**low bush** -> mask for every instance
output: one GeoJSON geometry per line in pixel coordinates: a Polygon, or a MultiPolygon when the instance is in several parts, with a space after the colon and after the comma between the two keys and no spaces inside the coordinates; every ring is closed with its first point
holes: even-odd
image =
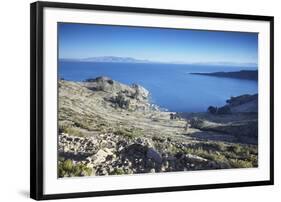
{"type": "Polygon", "coordinates": [[[117,96],[113,98],[112,99],[111,101],[119,107],[123,109],[129,109],[130,107],[130,100],[125,98],[127,97],[121,92],[119,92],[117,96]]]}
{"type": "Polygon", "coordinates": [[[119,168],[115,168],[114,171],[111,172],[110,175],[122,175],[126,174],[123,169],[119,168]]]}
{"type": "Polygon", "coordinates": [[[230,159],[229,162],[232,167],[237,168],[249,168],[253,167],[253,166],[252,162],[240,160],[238,159],[230,159]]]}
{"type": "Polygon", "coordinates": [[[72,160],[69,159],[65,160],[59,161],[58,168],[58,173],[59,177],[64,177],[81,176],[90,176],[92,173],[92,169],[81,163],[79,164],[74,164],[72,160]]]}
{"type": "Polygon", "coordinates": [[[243,168],[256,167],[258,166],[257,155],[257,150],[258,149],[253,146],[237,144],[233,144],[229,145],[219,142],[212,142],[208,143],[199,143],[191,145],[188,145],[186,148],[182,149],[176,148],[172,149],[173,154],[182,150],[184,153],[188,154],[192,154],[215,162],[221,164],[228,165],[233,168],[243,168]]]}
{"type": "Polygon", "coordinates": [[[207,111],[212,114],[216,114],[217,112],[217,107],[211,106],[209,106],[207,111]]]}

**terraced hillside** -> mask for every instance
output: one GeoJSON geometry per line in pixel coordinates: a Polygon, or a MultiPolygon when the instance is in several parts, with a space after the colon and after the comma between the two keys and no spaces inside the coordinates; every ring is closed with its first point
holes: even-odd
{"type": "Polygon", "coordinates": [[[59,130],[58,137],[59,164],[58,173],[59,177],[111,175],[156,172],[180,171],[214,169],[253,167],[258,167],[257,132],[257,112],[242,113],[241,111],[222,115],[206,113],[181,113],[165,112],[149,102],[150,93],[143,87],[136,84],[129,86],[118,82],[106,77],[99,77],[82,82],[59,81],[59,130]]]}

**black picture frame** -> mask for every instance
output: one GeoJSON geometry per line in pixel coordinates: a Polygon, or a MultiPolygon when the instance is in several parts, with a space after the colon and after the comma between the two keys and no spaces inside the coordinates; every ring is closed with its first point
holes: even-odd
{"type": "Polygon", "coordinates": [[[30,45],[31,49],[30,56],[30,86],[31,84],[30,91],[31,95],[30,100],[30,183],[30,197],[37,200],[85,197],[132,194],[179,191],[206,189],[252,186],[269,185],[274,185],[274,17],[270,16],[246,15],[222,13],[188,11],[178,10],[159,9],[113,6],[95,5],[68,3],[46,2],[36,2],[31,4],[30,11],[30,45]],[[163,187],[123,190],[101,191],[93,192],[73,193],[45,195],[43,192],[43,129],[43,104],[44,106],[43,97],[43,21],[43,9],[47,7],[53,8],[72,9],[91,10],[112,11],[136,13],[158,14],[184,16],[204,17],[246,20],[262,21],[266,21],[270,23],[270,110],[270,180],[262,181],[256,181],[233,183],[211,184],[185,186],[163,187]]]}

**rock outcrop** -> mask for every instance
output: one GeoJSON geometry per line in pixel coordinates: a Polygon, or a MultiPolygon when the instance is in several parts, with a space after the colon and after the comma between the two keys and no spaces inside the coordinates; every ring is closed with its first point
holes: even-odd
{"type": "Polygon", "coordinates": [[[233,97],[226,101],[232,112],[244,112],[242,113],[248,112],[252,112],[257,113],[258,111],[258,94],[251,95],[247,94],[239,96],[233,97]]]}
{"type": "MultiPolygon", "coordinates": [[[[165,153],[164,150],[158,151],[149,140],[140,138],[132,140],[125,140],[117,137],[112,134],[104,134],[100,136],[79,138],[65,134],[59,134],[59,157],[72,160],[74,165],[82,165],[87,168],[91,168],[91,175],[103,175],[126,174],[156,172],[181,171],[188,170],[194,170],[210,168],[221,168],[216,163],[196,155],[190,154],[186,154],[180,150],[173,154],[169,152],[165,153]]],[[[162,143],[168,147],[181,147],[181,143],[173,143],[166,142],[162,143]]]]}
{"type": "Polygon", "coordinates": [[[226,101],[227,104],[221,107],[209,106],[207,110],[210,113],[215,115],[216,114],[220,115],[224,114],[237,113],[257,113],[258,111],[258,94],[251,95],[247,94],[239,96],[233,97],[232,97],[226,101]]]}

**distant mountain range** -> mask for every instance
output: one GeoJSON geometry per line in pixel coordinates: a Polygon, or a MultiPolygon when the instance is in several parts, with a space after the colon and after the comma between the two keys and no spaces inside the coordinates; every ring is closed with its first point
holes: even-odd
{"type": "Polygon", "coordinates": [[[236,78],[241,79],[254,80],[258,80],[258,71],[256,70],[240,70],[242,71],[232,72],[222,72],[204,73],[189,73],[192,74],[197,75],[212,76],[219,77],[236,78]]]}
{"type": "Polygon", "coordinates": [[[61,58],[60,61],[70,61],[89,62],[103,62],[122,63],[154,63],[173,64],[179,64],[198,65],[203,65],[222,66],[228,66],[247,67],[257,67],[257,64],[255,63],[244,63],[224,62],[200,62],[192,63],[176,61],[167,62],[159,61],[146,60],[142,59],[137,59],[132,57],[128,57],[108,56],[101,56],[99,57],[92,57],[76,59],[61,58]]]}
{"type": "Polygon", "coordinates": [[[126,57],[108,56],[103,56],[101,57],[92,57],[80,59],[59,59],[62,61],[73,61],[90,62],[106,62],[123,63],[153,63],[153,61],[137,59],[130,57],[126,57]]]}

